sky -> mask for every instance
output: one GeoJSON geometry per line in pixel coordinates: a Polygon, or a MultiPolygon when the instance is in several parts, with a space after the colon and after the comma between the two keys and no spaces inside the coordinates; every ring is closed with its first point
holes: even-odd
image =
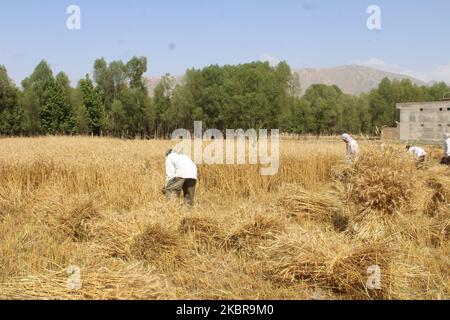
{"type": "Polygon", "coordinates": [[[275,64],[280,61],[287,61],[292,68],[316,68],[355,64],[364,65],[388,71],[407,74],[425,81],[450,81],[450,1],[446,0],[370,0],[316,0],[126,0],[0,0],[0,64],[6,67],[11,78],[18,84],[33,71],[36,65],[44,59],[50,64],[54,72],[65,71],[74,83],[92,71],[94,60],[103,56],[107,61],[118,60],[128,61],[132,56],[146,56],[148,60],[148,77],[167,74],[181,75],[189,68],[199,68],[212,64],[236,64],[262,60],[275,64]],[[81,11],[79,31],[67,29],[67,21],[71,15],[66,12],[69,5],[77,5],[81,11]],[[371,15],[367,10],[372,4],[380,7],[381,29],[370,30],[366,24],[371,15]]]}

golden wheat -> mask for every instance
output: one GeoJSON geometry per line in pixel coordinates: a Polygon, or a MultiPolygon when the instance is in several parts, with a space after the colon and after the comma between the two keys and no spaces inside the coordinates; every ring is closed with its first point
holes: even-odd
{"type": "Polygon", "coordinates": [[[201,165],[196,206],[190,210],[180,202],[167,201],[160,192],[164,179],[164,152],[173,144],[168,141],[130,141],[102,138],[39,137],[0,139],[0,298],[7,299],[444,299],[450,298],[449,277],[450,173],[432,160],[421,170],[417,170],[414,162],[399,145],[391,145],[382,152],[375,142],[363,142],[361,159],[353,167],[344,163],[345,146],[339,141],[281,141],[280,172],[275,176],[260,176],[258,165],[201,165]],[[67,289],[68,266],[80,266],[82,286],[79,290],[67,289]],[[373,290],[367,287],[368,268],[375,265],[381,270],[381,289],[373,290]]]}

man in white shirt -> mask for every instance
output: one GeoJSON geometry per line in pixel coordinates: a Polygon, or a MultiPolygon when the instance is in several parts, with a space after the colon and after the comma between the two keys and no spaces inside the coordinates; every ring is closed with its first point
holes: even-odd
{"type": "Polygon", "coordinates": [[[450,133],[445,133],[444,136],[444,156],[441,162],[441,164],[448,165],[450,165],[450,133]]]}
{"type": "Polygon", "coordinates": [[[341,138],[346,143],[347,149],[346,153],[348,162],[351,163],[355,161],[357,161],[359,154],[359,146],[355,139],[348,134],[343,134],[341,138]]]}
{"type": "Polygon", "coordinates": [[[183,189],[183,195],[188,205],[193,206],[194,202],[195,192],[197,180],[197,167],[193,161],[188,156],[178,153],[172,149],[166,152],[166,159],[165,163],[166,167],[166,182],[164,190],[163,190],[166,195],[171,198],[175,197],[179,198],[183,189]]]}
{"type": "Polygon", "coordinates": [[[427,154],[424,149],[421,148],[416,146],[407,145],[406,148],[409,152],[413,154],[416,160],[418,168],[422,168],[424,164],[425,160],[427,154]]]}

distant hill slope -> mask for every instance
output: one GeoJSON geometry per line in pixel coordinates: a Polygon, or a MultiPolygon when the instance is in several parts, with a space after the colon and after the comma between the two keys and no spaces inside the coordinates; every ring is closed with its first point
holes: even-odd
{"type": "Polygon", "coordinates": [[[317,84],[336,85],[340,87],[343,92],[350,94],[359,94],[368,92],[377,87],[380,82],[386,77],[392,80],[410,79],[415,84],[420,86],[427,85],[427,83],[409,76],[405,75],[387,72],[363,66],[353,65],[349,66],[343,66],[330,68],[310,69],[302,69],[294,71],[300,74],[301,87],[303,92],[312,84],[317,84]]]}
{"type": "MultiPolygon", "coordinates": [[[[427,83],[409,76],[405,75],[387,72],[363,66],[355,65],[351,65],[349,66],[341,66],[337,67],[313,69],[311,68],[294,70],[294,72],[299,74],[301,83],[302,93],[304,93],[309,86],[313,84],[317,84],[336,85],[342,89],[346,94],[359,94],[368,92],[377,87],[381,80],[386,77],[392,80],[410,79],[415,84],[420,86],[427,85],[427,83]]],[[[153,95],[154,89],[162,77],[151,77],[147,79],[147,83],[150,95],[153,95]]],[[[182,81],[183,76],[175,76],[177,84],[182,81]]]]}

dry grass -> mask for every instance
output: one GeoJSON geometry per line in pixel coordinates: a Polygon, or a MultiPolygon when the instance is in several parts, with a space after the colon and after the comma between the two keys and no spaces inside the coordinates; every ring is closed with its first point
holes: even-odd
{"type": "Polygon", "coordinates": [[[275,240],[265,251],[265,258],[268,262],[267,266],[268,276],[272,281],[292,283],[304,281],[323,289],[330,290],[339,295],[348,299],[388,298],[389,278],[385,275],[389,274],[388,263],[391,254],[384,244],[376,243],[368,244],[353,243],[342,236],[316,230],[309,230],[291,234],[283,235],[275,240]],[[368,274],[368,267],[378,265],[384,275],[381,280],[383,285],[381,290],[369,290],[367,286],[368,274]]]}
{"type": "Polygon", "coordinates": [[[414,162],[400,146],[391,145],[382,153],[376,143],[363,143],[360,161],[352,166],[344,164],[345,146],[338,141],[282,141],[280,174],[272,177],[260,176],[258,166],[245,165],[223,166],[201,165],[196,207],[188,209],[182,203],[167,202],[160,191],[164,178],[164,152],[172,143],[161,141],[125,141],[109,139],[73,138],[0,139],[0,299],[356,299],[450,299],[449,247],[450,217],[450,172],[432,160],[421,170],[417,170],[414,162]],[[67,288],[67,266],[80,266],[82,288],[74,291],[67,288]],[[381,270],[381,289],[373,290],[367,287],[368,268],[375,265],[381,270]]]}
{"type": "Polygon", "coordinates": [[[30,275],[23,277],[12,278],[9,283],[3,283],[0,295],[0,299],[31,299],[35,300],[42,299],[49,300],[47,299],[84,300],[88,299],[107,300],[130,299],[169,299],[174,298],[163,279],[153,271],[139,263],[127,264],[111,262],[107,267],[101,267],[97,269],[88,270],[84,269],[82,275],[81,288],[78,289],[72,285],[68,290],[68,279],[69,273],[65,272],[50,272],[46,274],[30,275]]]}

